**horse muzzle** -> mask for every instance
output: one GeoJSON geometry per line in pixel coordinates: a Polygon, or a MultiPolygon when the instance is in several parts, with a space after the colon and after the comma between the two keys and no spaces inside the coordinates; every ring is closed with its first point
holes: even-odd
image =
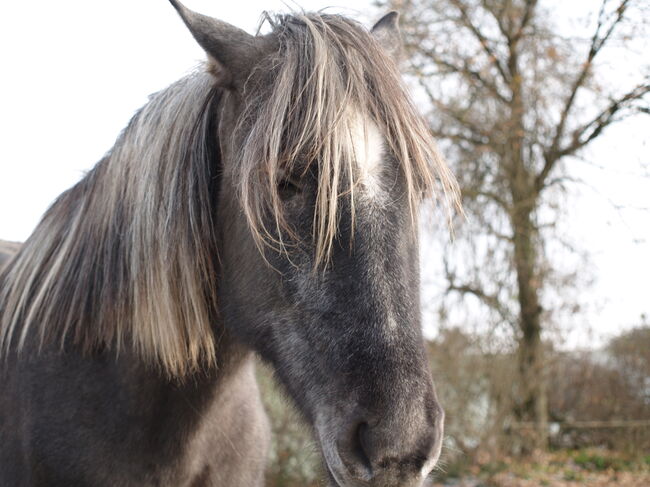
{"type": "Polygon", "coordinates": [[[421,487],[439,459],[442,445],[444,425],[444,412],[438,403],[427,404],[425,413],[404,416],[398,420],[394,418],[385,418],[380,420],[367,416],[356,414],[346,418],[333,432],[316,426],[332,487],[421,487]]]}

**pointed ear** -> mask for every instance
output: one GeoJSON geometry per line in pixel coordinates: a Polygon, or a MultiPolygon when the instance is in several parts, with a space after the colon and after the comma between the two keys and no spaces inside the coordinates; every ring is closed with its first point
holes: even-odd
{"type": "Polygon", "coordinates": [[[371,33],[396,62],[399,62],[402,56],[403,50],[403,44],[398,23],[399,17],[399,13],[395,11],[391,11],[382,17],[371,29],[371,33]]]}
{"type": "Polygon", "coordinates": [[[187,8],[178,1],[170,0],[195,39],[208,55],[210,66],[210,71],[215,77],[219,85],[228,88],[235,88],[243,86],[253,67],[261,56],[261,45],[260,38],[253,36],[238,28],[220,20],[194,12],[187,8]]]}

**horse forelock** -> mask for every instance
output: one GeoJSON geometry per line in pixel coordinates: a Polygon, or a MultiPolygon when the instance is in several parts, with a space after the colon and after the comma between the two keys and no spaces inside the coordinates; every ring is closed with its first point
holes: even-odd
{"type": "Polygon", "coordinates": [[[337,232],[342,195],[351,195],[351,218],[354,225],[355,198],[363,192],[357,190],[369,176],[363,157],[369,153],[358,148],[361,132],[367,144],[383,144],[399,163],[406,180],[406,196],[415,228],[417,208],[422,197],[442,195],[448,209],[458,205],[458,190],[456,182],[439,153],[426,125],[411,102],[395,63],[368,31],[355,21],[336,15],[314,14],[281,15],[271,19],[272,33],[277,39],[277,51],[269,55],[252,74],[247,85],[246,107],[240,126],[246,137],[239,154],[238,167],[242,174],[237,179],[244,212],[259,246],[270,245],[282,249],[287,242],[278,241],[278,232],[292,237],[292,230],[285,216],[278,188],[279,178],[297,168],[302,174],[311,166],[317,167],[318,181],[313,238],[316,266],[327,264],[337,232]],[[270,213],[272,224],[266,223],[270,213]]]}

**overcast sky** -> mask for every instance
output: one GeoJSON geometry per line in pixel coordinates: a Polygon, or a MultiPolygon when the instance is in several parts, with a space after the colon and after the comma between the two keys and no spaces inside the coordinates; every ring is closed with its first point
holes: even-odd
{"type": "MultiPolygon", "coordinates": [[[[135,110],[145,103],[148,95],[166,86],[191,70],[204,56],[166,0],[116,0],[104,2],[74,0],[61,2],[24,0],[4,3],[0,20],[0,134],[0,239],[22,241],[30,234],[44,211],[57,195],[77,181],[110,147],[135,110]]],[[[591,309],[576,317],[576,323],[592,323],[599,333],[611,334],[619,329],[637,324],[641,313],[650,313],[648,294],[650,275],[650,218],[647,211],[636,209],[649,206],[650,178],[639,176],[639,163],[648,163],[648,122],[638,120],[611,129],[586,155],[590,163],[580,163],[574,173],[588,183],[576,188],[571,195],[567,229],[571,238],[584,248],[591,249],[595,284],[586,299],[591,309]],[[610,201],[632,208],[615,210],[610,201]],[[605,171],[597,166],[613,168],[605,171]]],[[[286,10],[282,2],[269,0],[226,2],[211,0],[186,0],[186,5],[200,12],[215,16],[253,32],[263,10],[286,10]]],[[[345,8],[336,9],[367,22],[378,17],[367,1],[345,1],[345,8]]],[[[300,0],[306,10],[324,8],[334,2],[314,0],[300,0]]],[[[579,333],[572,338],[578,346],[585,335],[579,333]]]]}

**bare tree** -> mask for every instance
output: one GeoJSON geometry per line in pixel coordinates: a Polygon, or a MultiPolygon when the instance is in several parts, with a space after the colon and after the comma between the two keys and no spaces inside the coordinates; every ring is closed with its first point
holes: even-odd
{"type": "Polygon", "coordinates": [[[440,139],[461,183],[469,223],[457,238],[466,244],[464,258],[445,261],[449,294],[476,300],[486,310],[485,319],[495,326],[510,328],[517,340],[519,379],[515,387],[513,413],[518,421],[535,421],[536,431],[531,448],[546,445],[547,391],[541,332],[550,324],[552,309],[546,297],[557,270],[544,251],[557,235],[550,231],[562,205],[557,191],[570,181],[570,166],[578,154],[614,123],[636,114],[649,113],[650,66],[640,66],[637,73],[617,81],[600,74],[603,62],[617,55],[617,50],[634,47],[641,37],[647,41],[648,4],[640,0],[595,0],[590,34],[583,37],[569,33],[568,19],[554,17],[550,3],[531,0],[386,0],[377,2],[382,7],[394,8],[402,12],[402,26],[409,59],[426,101],[431,105],[431,131],[440,139]]]}

